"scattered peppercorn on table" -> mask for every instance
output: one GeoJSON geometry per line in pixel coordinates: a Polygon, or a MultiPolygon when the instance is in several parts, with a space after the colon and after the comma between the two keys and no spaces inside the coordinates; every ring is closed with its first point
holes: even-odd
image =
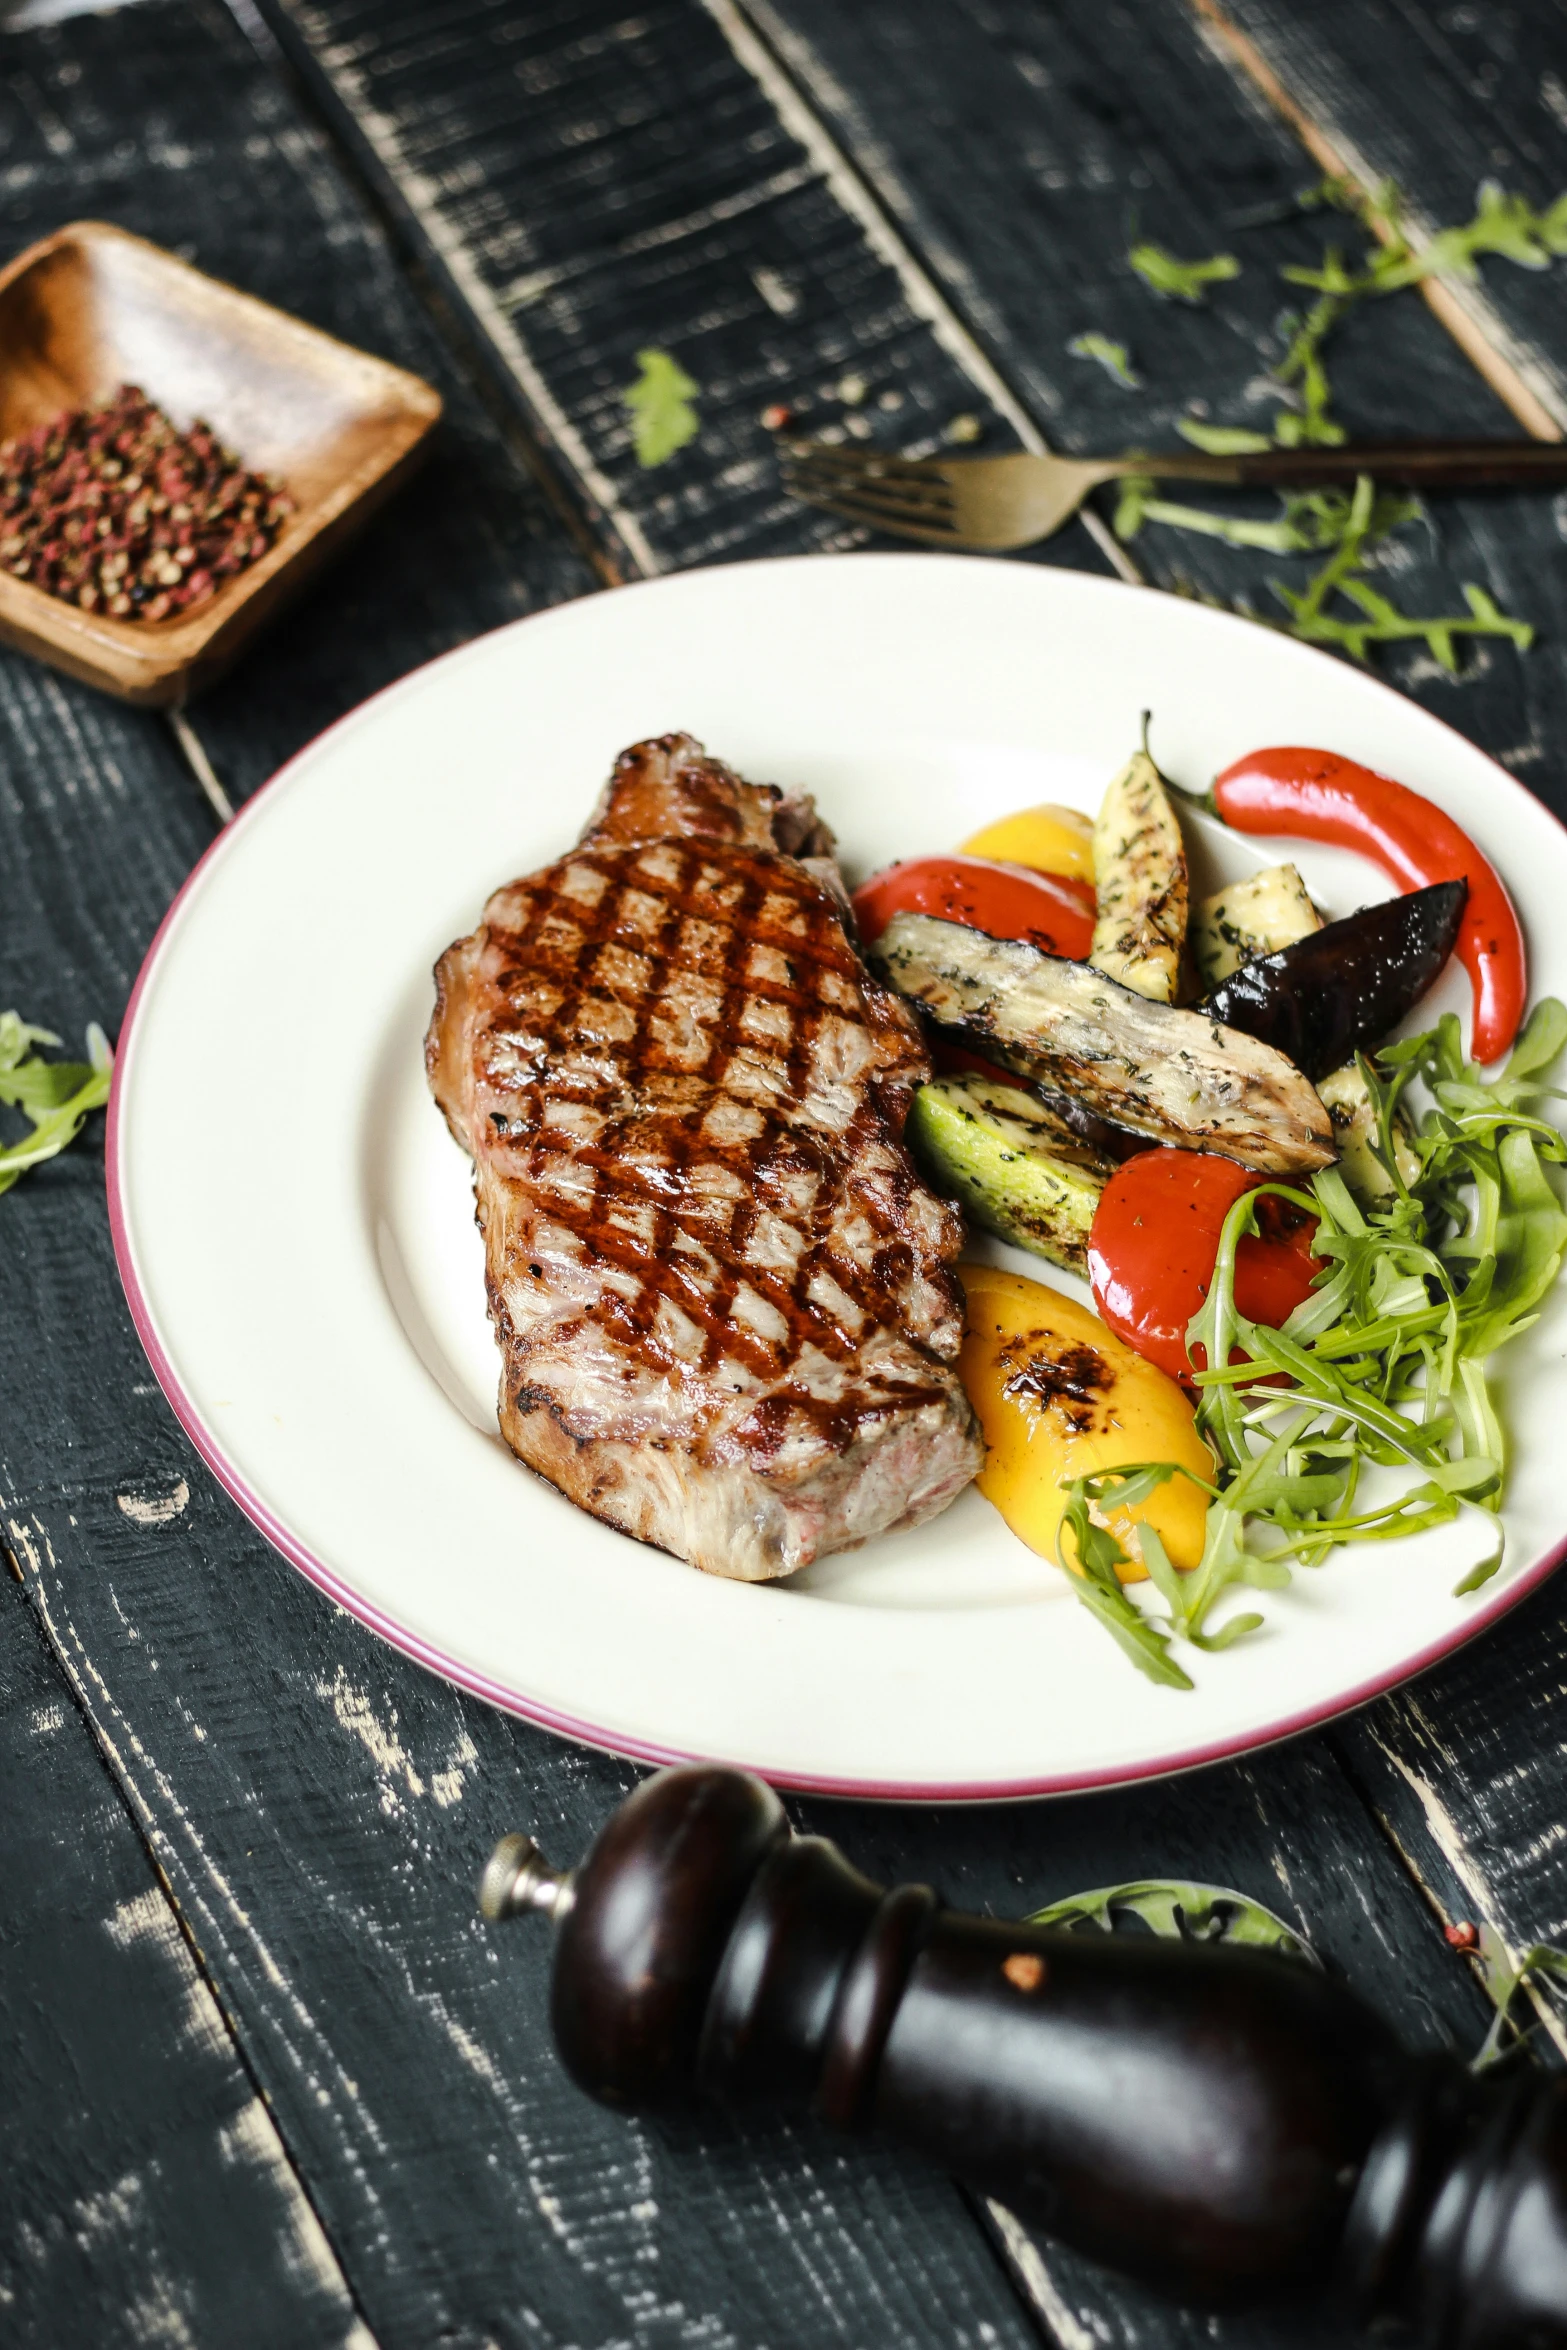
{"type": "MultiPolygon", "coordinates": [[[[446,412],[426,467],[224,678],[169,724],[10,653],[0,656],[0,1003],[77,1045],[91,1020],[115,1037],[141,956],[216,824],[321,729],[424,660],[520,614],[696,563],[848,543],[778,489],[773,436],[784,430],[916,452],[1033,438],[1080,453],[1221,433],[1560,433],[1567,344],[1552,207],[1567,183],[1558,14],[1543,0],[1391,15],[1342,0],[1127,0],[1118,11],[933,0],[667,0],[651,13],[569,5],[148,0],[95,14],[52,2],[8,19],[2,259],[84,217],[122,228],[439,390],[446,412]],[[1343,276],[1411,234],[1340,342],[1311,324],[1335,243],[1343,276]],[[1422,238],[1453,226],[1480,288],[1421,272],[1422,238]],[[1330,159],[1368,175],[1358,214],[1330,159]]],[[[0,1538],[12,1569],[0,1607],[0,2147],[10,2188],[0,2246],[0,2330],[9,2344],[735,2345],[737,2350],[1102,2344],[1178,2350],[1196,2322],[878,2148],[798,2127],[629,2125],[580,2099],[547,2055],[542,1970],[472,1922],[472,1884],[497,1827],[526,1822],[560,1853],[581,1852],[637,1773],[463,1697],[371,1638],[277,1558],[216,1485],[161,1401],[125,1313],[107,1236],[97,1121],[0,1200],[0,1538]]],[[[1567,1937],[1564,1590],[1551,1583],[1478,1645],[1334,1730],[1177,1781],[1034,1808],[792,1807],[875,1873],[1005,1917],[1108,1883],[1165,1876],[1227,1885],[1278,1910],[1415,2045],[1476,2046],[1491,2014],[1477,1962],[1567,1937]]],[[[1355,650],[1565,813],[1567,571],[1548,499],[1452,499],[1439,527],[1271,505],[1170,509],[1146,488],[1065,531],[1036,558],[1250,607],[1355,650]],[[1318,577],[1337,552],[1358,603],[1318,577]]],[[[30,416],[75,417],[0,449],[0,567],[86,614],[154,631],[272,549],[298,490],[229,428],[216,438],[142,400],[134,336],[94,395],[0,295],[0,355],[28,351],[30,416]]],[[[1339,2350],[1335,2327],[1253,2314],[1201,2323],[1219,2350],[1339,2350]]],[[[311,1089],[335,1082],[328,1006],[301,1040],[299,1149],[309,1151],[311,1089]]],[[[1416,880],[1444,879],[1441,841],[1401,844],[1416,880]]],[[[1546,1988],[1535,2042],[1547,2062],[1567,2041],[1546,1988]]],[[[1505,1026],[1506,964],[1474,938],[1505,1026]]],[[[1026,844],[977,836],[968,854],[1027,860],[1026,844]]],[[[967,886],[952,855],[930,887],[967,886]]]]}

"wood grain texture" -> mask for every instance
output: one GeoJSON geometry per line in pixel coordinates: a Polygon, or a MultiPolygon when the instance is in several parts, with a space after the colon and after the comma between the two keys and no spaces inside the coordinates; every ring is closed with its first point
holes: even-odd
{"type": "MultiPolygon", "coordinates": [[[[1027,2325],[981,2238],[945,2182],[811,2130],[757,2125],[634,2130],[577,2099],[546,2052],[541,1946],[489,1936],[472,1917],[472,1879],[494,1833],[521,1824],[569,1859],[631,1779],[628,1770],[488,1713],[376,1644],[278,1561],[211,1486],[153,1391],[117,1294],[90,1141],[6,1200],[0,1327],[52,1335],[0,1356],[0,1502],[33,1608],[171,1887],[377,2341],[391,2343],[1022,2344],[1027,2325]]],[[[495,61],[502,12],[485,8],[313,14],[304,62],[336,118],[376,93],[355,151],[452,299],[468,299],[434,232],[450,219],[500,287],[520,251],[557,275],[522,303],[564,396],[536,409],[514,371],[518,415],[564,414],[661,564],[812,542],[813,524],[771,502],[749,408],[754,345],[829,419],[858,415],[821,394],[852,363],[933,423],[976,392],[821,172],[781,185],[800,158],[700,9],[656,10],[645,33],[583,8],[504,12],[542,89],[523,114],[495,61]],[[692,323],[724,430],[689,471],[636,475],[616,399],[628,354],[673,317],[692,323]],[[803,298],[787,313],[757,288],[748,255],[803,298]]],[[[215,9],[152,3],[29,38],[30,97],[12,120],[18,203],[93,208],[172,241],[200,233],[202,262],[462,389],[329,147],[215,9]],[[205,140],[199,209],[180,151],[205,140]]],[[[1285,1909],[1416,2041],[1468,2046],[1483,2029],[1483,2001],[1322,1740],[1164,1788],[1023,1812],[905,1813],[817,1805],[802,1813],[884,1875],[928,1875],[957,1898],[1001,1913],[1118,1876],[1186,1870],[1227,1879],[1285,1909]]],[[[115,1014],[160,908],[205,837],[206,820],[158,727],[18,668],[0,670],[0,864],[21,880],[0,990],[65,1028],[115,1014]]],[[[585,569],[473,400],[449,509],[385,532],[196,714],[221,770],[244,790],[324,720],[427,651],[585,582],[585,569]]],[[[1215,2334],[1036,2246],[1012,2245],[1032,2305],[1058,2343],[1323,2345],[1342,2337],[1317,2320],[1242,2321],[1215,2334]]],[[[481,302],[472,330],[500,350],[481,302]]]]}
{"type": "MultiPolygon", "coordinates": [[[[631,566],[648,572],[704,561],[858,543],[857,536],[782,496],[764,410],[783,403],[801,431],[860,436],[878,428],[908,447],[931,449],[958,415],[989,421],[989,445],[1012,446],[1008,399],[943,304],[833,162],[829,146],[785,121],[723,29],[724,1],[665,0],[629,16],[604,0],[525,8],[484,0],[454,12],[433,0],[265,0],[268,15],[420,257],[483,336],[500,382],[578,484],[631,566]],[[636,465],[623,400],[643,346],[667,348],[700,386],[701,438],[654,471],[636,465]],[[839,396],[846,376],[865,387],[857,404],[839,396]]],[[[1079,527],[1051,545],[1046,560],[1106,567],[1079,527]]]]}
{"type": "MultiPolygon", "coordinates": [[[[1175,442],[1181,414],[1265,428],[1278,410],[1265,378],[1284,350],[1279,313],[1295,296],[1276,274],[1284,264],[1315,264],[1344,223],[1320,215],[1281,217],[1318,168],[1181,0],[1109,0],[1041,13],[1023,0],[866,0],[848,10],[824,0],[744,0],[749,13],[838,137],[1054,444],[1074,452],[1175,442]],[[1151,237],[1186,259],[1230,251],[1243,266],[1198,308],[1158,299],[1125,259],[1136,238],[1151,237]],[[1088,328],[1127,344],[1144,388],[1130,393],[1066,346],[1088,328]]],[[[1406,612],[1463,611],[1461,583],[1476,579],[1542,632],[1535,655],[1487,643],[1452,680],[1420,645],[1378,658],[1379,672],[1489,749],[1560,812],[1567,804],[1549,749],[1567,722],[1567,675],[1551,651],[1567,634],[1558,500],[1509,495],[1431,500],[1428,525],[1405,531],[1387,550],[1382,584],[1406,612]]],[[[1515,434],[1515,421],[1412,292],[1363,309],[1328,347],[1338,414],[1354,436],[1515,434]]],[[[1152,580],[1282,618],[1269,578],[1300,589],[1322,558],[1237,552],[1193,535],[1150,525],[1131,549],[1152,580]]],[[[1190,497],[1182,502],[1269,517],[1276,500],[1190,497]]]]}
{"type": "Polygon", "coordinates": [[[9,2345],[224,2342],[243,2350],[286,2341],[300,2350],[374,2350],[318,2223],[101,1759],[56,1660],[48,1654],[23,1596],[8,1576],[0,1587],[0,1769],[8,1792],[0,1820],[0,2150],[7,2188],[0,2238],[0,2331],[9,2345]]]}
{"type": "Polygon", "coordinates": [[[9,74],[0,82],[0,142],[8,162],[0,192],[0,257],[14,252],[68,217],[104,218],[167,246],[215,275],[436,382],[447,410],[425,469],[237,671],[193,707],[191,717],[231,798],[237,803],[325,725],[418,663],[506,621],[591,588],[596,577],[503,433],[448,355],[348,174],[223,8],[207,0],[185,6],[150,1],[134,10],[79,18],[8,39],[9,74]]]}
{"type": "MultiPolygon", "coordinates": [[[[19,1334],[0,1382],[5,1537],[53,1649],[219,1985],[227,2013],[385,2342],[1024,2342],[1027,2322],[967,2210],[945,2181],[775,2132],[659,2141],[584,2107],[544,2051],[541,1954],[497,1948],[474,1920],[472,1882],[491,1835],[507,1814],[566,1824],[569,1845],[585,1842],[627,1777],[460,1701],[361,1633],[270,1555],[196,1465],[154,1389],[120,1300],[105,1228],[95,1134],[7,1199],[0,1326],[19,1334]]],[[[416,328],[420,319],[332,160],[221,15],[154,6],[38,36],[25,122],[57,126],[15,178],[33,203],[55,153],[79,152],[136,225],[168,235],[190,145],[215,189],[203,260],[331,322],[390,293],[416,328]],[[164,111],[154,130],[131,110],[157,88],[164,111]]],[[[16,662],[0,663],[0,857],[10,885],[0,994],[73,1034],[93,1015],[113,1029],[151,930],[210,829],[162,726],[16,662]]],[[[467,448],[470,490],[416,597],[393,559],[364,567],[355,594],[319,606],[316,664],[276,639],[200,718],[231,774],[254,776],[382,674],[587,577],[482,420],[467,448]]],[[[231,2245],[217,2215],[210,2250],[250,2274],[266,2248],[231,2245]]],[[[109,2097],[97,2157],[117,2177],[119,2106],[109,2097]]]]}
{"type": "MultiPolygon", "coordinates": [[[[1322,128],[1363,186],[1393,177],[1410,201],[1413,226],[1421,237],[1471,216],[1480,184],[1488,179],[1544,208],[1567,189],[1567,9],[1560,0],[1526,0],[1524,5],[1442,6],[1423,0],[1223,0],[1225,15],[1257,51],[1293,101],[1322,128]]],[[[1526,382],[1561,428],[1567,426],[1567,326],[1558,284],[1551,275],[1491,261],[1480,284],[1450,283],[1447,289],[1526,382]]]]}

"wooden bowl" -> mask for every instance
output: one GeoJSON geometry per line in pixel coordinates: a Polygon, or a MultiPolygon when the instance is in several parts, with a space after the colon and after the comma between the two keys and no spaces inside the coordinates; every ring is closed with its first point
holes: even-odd
{"type": "Polygon", "coordinates": [[[159,622],[135,622],[87,612],[0,568],[0,639],[124,700],[146,705],[178,704],[208,683],[375,510],[417,461],[442,408],[439,394],[420,378],[336,340],[191,268],[163,249],[109,225],[88,221],[71,224],[21,253],[0,275],[0,438],[13,437],[69,409],[106,400],[123,382],[136,384],[183,428],[202,416],[245,466],[279,480],[297,507],[264,557],[224,583],[207,603],[159,622]]]}

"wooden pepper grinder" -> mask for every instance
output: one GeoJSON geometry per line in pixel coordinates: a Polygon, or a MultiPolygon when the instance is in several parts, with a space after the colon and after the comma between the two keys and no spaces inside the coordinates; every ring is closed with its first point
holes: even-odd
{"type": "Polygon", "coordinates": [[[779,1799],[755,1777],[696,1765],[656,1774],[621,1804],[574,1875],[551,1870],[527,1837],[506,1837],[485,1870],[480,1907],[491,1920],[536,1911],[555,1921],[551,2024],[566,2069],[588,2094],[618,2109],[653,2111],[703,2098],[809,2108],[836,2127],[884,2131],[1089,2255],[1194,2302],[1336,2293],[1357,2317],[1403,2316],[1433,2350],[1551,2350],[1567,2343],[1567,2082],[1477,2082],[1455,2059],[1409,2057],[1374,2011],[1311,1967],[1266,1952],[1137,1936],[1085,1935],[952,1913],[923,1885],[885,1890],[857,1873],[825,1839],[792,1836],[779,1799]]]}

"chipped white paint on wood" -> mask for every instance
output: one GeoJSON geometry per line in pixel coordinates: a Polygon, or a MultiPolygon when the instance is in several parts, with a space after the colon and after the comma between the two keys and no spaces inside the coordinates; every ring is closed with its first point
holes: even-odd
{"type": "Polygon", "coordinates": [[[643,575],[654,576],[661,568],[640,523],[621,503],[613,485],[594,460],[585,439],[555,395],[503,305],[486,284],[474,258],[445,215],[441,186],[409,160],[399,126],[374,104],[367,78],[359,69],[352,47],[333,43],[328,22],[315,10],[304,8],[298,13],[323,71],[333,83],[439,257],[468,310],[518,384],[549,435],[607,517],[643,575]]]}
{"type": "MultiPolygon", "coordinates": [[[[247,1946],[259,1975],[291,2013],[295,2029],[287,2044],[307,2086],[342,2070],[332,2060],[330,2039],[245,1910],[172,1785],[134,1729],[87,1650],[69,1614],[56,1607],[52,1587],[60,1572],[53,1544],[40,1519],[7,1521],[10,1543],[55,1655],[90,1719],[125,1798],[156,1856],[175,1838],[184,1845],[184,1864],[204,1891],[198,1907],[202,1945],[237,1937],[247,1946]]],[[[372,2211],[381,2208],[361,2147],[345,2143],[343,2155],[372,2211]]],[[[377,2158],[387,2152],[370,2116],[356,2100],[352,2106],[377,2158]]],[[[383,2258],[396,2257],[390,2231],[383,2226],[378,2235],[383,2258]]],[[[294,2194],[304,2194],[289,2168],[294,2194]]],[[[280,2142],[278,2159],[288,2168],[280,2142]]]]}
{"type": "MultiPolygon", "coordinates": [[[[347,2282],[279,2137],[275,2123],[258,2096],[219,2131],[221,2159],[261,2174],[287,2233],[280,2250],[289,2273],[341,2308],[343,2350],[375,2350],[374,2337],[354,2310],[347,2282]]],[[[234,2062],[233,2043],[209,1982],[200,1974],[165,1893],[156,1885],[116,1906],[104,1923],[109,1937],[118,1949],[150,1948],[175,1978],[184,2010],[184,2035],[199,2051],[224,2063],[234,2062]]],[[[156,2278],[148,2285],[144,2327],[133,2327],[131,2338],[146,2343],[193,2343],[172,2285],[156,2278]]],[[[130,2175],[79,2208],[78,2224],[85,2243],[108,2228],[123,2226],[139,2187],[130,2175]]],[[[13,1521],[10,1536],[26,1546],[28,1534],[13,1521]]],[[[29,1560],[36,1573],[37,1552],[29,1560]]]]}
{"type": "Polygon", "coordinates": [[[189,1485],[185,1478],[179,1477],[169,1491],[159,1494],[122,1491],[116,1495],[116,1503],[121,1512],[134,1523],[148,1527],[168,1524],[181,1516],[188,1505],[190,1497],[189,1485]]]}
{"type": "Polygon", "coordinates": [[[408,1795],[420,1800],[428,1793],[442,1810],[461,1800],[466,1775],[478,1760],[477,1751],[466,1729],[459,1734],[443,1767],[431,1773],[427,1783],[398,1736],[395,1708],[387,1725],[380,1720],[367,1693],[352,1684],[340,1665],[331,1681],[317,1680],[316,1694],[329,1702],[340,1726],[359,1740],[375,1764],[381,1781],[382,1809],[390,1815],[400,1807],[399,1782],[408,1795]]]}
{"type": "MultiPolygon", "coordinates": [[[[1459,1825],[1431,1781],[1398,1752],[1372,1720],[1368,1720],[1368,1734],[1379,1752],[1417,1799],[1430,1838],[1465,1894],[1472,1922],[1484,1925],[1514,1966],[1522,1952],[1503,1929],[1494,1911],[1492,1890],[1459,1825]]],[[[1558,2050],[1567,2057],[1567,2020],[1528,1983],[1522,1990],[1558,2050]]],[[[1448,1753],[1415,1698],[1404,1699],[1406,1710],[1436,1754],[1456,1766],[1457,1758],[1448,1753]]],[[[1416,1858],[1390,1828],[1406,1863],[1444,1923],[1451,1924],[1431,1888],[1424,1883],[1416,1858]]]]}
{"type": "Polygon", "coordinates": [[[217,775],[204,745],[182,710],[174,709],[166,714],[179,746],[204,795],[221,825],[232,821],[235,811],[228,794],[217,775]]]}
{"type": "Polygon", "coordinates": [[[1098,2350],[1113,2339],[1108,2330],[1096,2325],[1091,2331],[1068,2306],[1050,2274],[1041,2251],[1012,2212],[996,2200],[986,2198],[986,2207],[998,2232],[1019,2284],[1045,2321],[1059,2350],[1098,2350]]]}
{"type": "MultiPolygon", "coordinates": [[[[1534,437],[1559,440],[1567,429],[1567,377],[1544,353],[1523,342],[1501,318],[1479,284],[1447,277],[1422,280],[1417,290],[1472,363],[1534,437]]],[[[1244,32],[1215,0],[1190,0],[1203,39],[1229,71],[1246,77],[1288,122],[1326,174],[1352,182],[1364,196],[1371,196],[1387,176],[1337,121],[1326,127],[1303,105],[1274,69],[1257,42],[1244,32]]],[[[1406,197],[1400,224],[1403,235],[1417,252],[1427,249],[1443,224],[1435,223],[1406,197]]]]}
{"type": "MultiPolygon", "coordinates": [[[[733,0],[702,0],[739,61],[758,82],[784,126],[812,158],[835,199],[856,222],[877,258],[896,273],[911,310],[928,324],[936,338],[990,404],[1008,422],[1026,449],[1048,454],[1048,444],[1029,412],[899,235],[820,118],[802,99],[777,60],[782,55],[805,80],[822,71],[818,61],[762,0],[748,0],[745,15],[733,0]]],[[[1094,510],[1084,507],[1077,518],[1122,579],[1141,585],[1144,574],[1094,510]]],[[[877,179],[877,196],[898,204],[896,175],[889,170],[877,179]]],[[[941,266],[960,283],[969,281],[954,255],[942,254],[941,266]]],[[[976,289],[972,289],[977,306],[985,308],[976,289]]]]}

